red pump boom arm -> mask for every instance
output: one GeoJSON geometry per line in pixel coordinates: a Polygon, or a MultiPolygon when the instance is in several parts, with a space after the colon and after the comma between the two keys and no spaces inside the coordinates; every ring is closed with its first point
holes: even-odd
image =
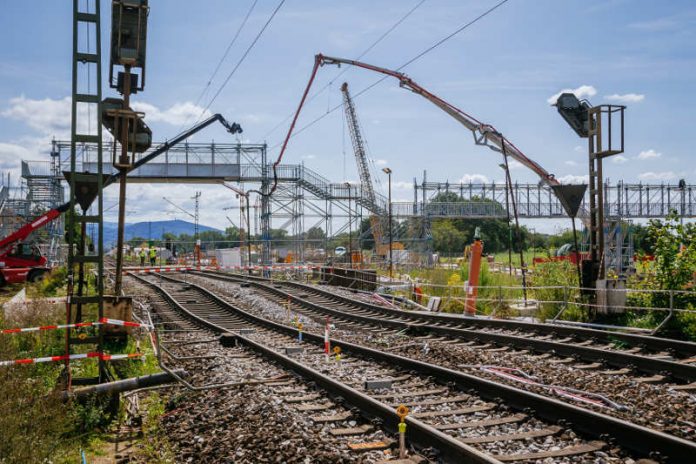
{"type": "Polygon", "coordinates": [[[484,145],[497,152],[504,153],[533,171],[539,176],[542,182],[551,185],[558,185],[559,183],[552,174],[547,171],[537,163],[529,158],[490,124],[483,123],[422,87],[406,75],[400,72],[354,60],[325,56],[317,53],[312,73],[281,149],[278,159],[274,165],[274,172],[276,166],[282,158],[300,112],[303,106],[310,88],[314,80],[319,67],[328,64],[340,65],[345,64],[358,67],[393,77],[399,80],[401,86],[425,98],[459,122],[472,132],[476,145],[484,145]]]}

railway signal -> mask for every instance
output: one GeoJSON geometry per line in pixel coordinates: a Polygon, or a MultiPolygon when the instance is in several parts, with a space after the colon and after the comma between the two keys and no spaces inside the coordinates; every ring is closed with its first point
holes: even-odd
{"type": "MultiPolygon", "coordinates": [[[[559,113],[580,138],[588,138],[589,180],[589,214],[590,248],[589,259],[582,261],[580,273],[582,287],[591,289],[596,299],[598,295],[594,289],[607,291],[608,286],[605,278],[608,265],[605,252],[604,178],[602,168],[603,159],[624,152],[624,111],[626,107],[622,105],[601,105],[593,107],[587,100],[580,100],[572,93],[563,93],[558,98],[555,105],[559,113]]],[[[572,206],[565,197],[561,202],[569,214],[568,207],[572,206]]]]}

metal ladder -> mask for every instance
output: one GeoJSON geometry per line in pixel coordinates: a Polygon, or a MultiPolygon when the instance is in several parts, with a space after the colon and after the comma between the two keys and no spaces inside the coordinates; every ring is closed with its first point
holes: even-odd
{"type": "MultiPolygon", "coordinates": [[[[103,213],[103,199],[102,194],[104,179],[102,161],[102,126],[101,103],[102,97],[100,0],[87,2],[86,10],[81,10],[79,0],[73,0],[73,36],[70,170],[68,175],[70,203],[66,221],[68,245],[67,263],[68,271],[68,284],[67,323],[80,322],[87,313],[90,319],[100,319],[104,316],[103,213]],[[77,168],[78,147],[84,143],[97,144],[97,173],[80,173],[77,168]],[[88,247],[88,225],[97,228],[97,240],[93,247],[88,247]],[[90,267],[94,272],[94,286],[88,286],[90,267]],[[86,78],[87,84],[86,89],[80,86],[81,78],[86,78]],[[83,108],[87,108],[86,117],[83,108]],[[78,204],[82,212],[78,213],[78,204]]],[[[88,351],[102,352],[104,341],[102,326],[94,333],[73,333],[69,328],[66,332],[66,354],[73,354],[73,349],[78,345],[91,345],[95,348],[88,351]]],[[[98,357],[99,368],[97,377],[72,378],[69,360],[65,361],[66,387],[105,382],[108,377],[104,361],[98,357]]]]}

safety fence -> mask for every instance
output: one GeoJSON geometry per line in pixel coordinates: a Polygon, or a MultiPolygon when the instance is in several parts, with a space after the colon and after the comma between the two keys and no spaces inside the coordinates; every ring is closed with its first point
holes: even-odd
{"type": "MultiPolygon", "coordinates": [[[[49,331],[51,330],[72,329],[95,327],[103,325],[110,325],[127,327],[140,328],[150,332],[154,331],[154,325],[140,321],[136,322],[107,318],[102,318],[97,321],[89,321],[67,324],[59,324],[20,328],[0,329],[0,334],[7,335],[49,331]]],[[[67,361],[86,359],[98,359],[102,361],[110,361],[143,357],[141,352],[121,354],[112,354],[104,352],[95,351],[91,352],[74,354],[66,354],[51,356],[0,361],[0,367],[4,366],[34,364],[39,363],[67,361]]]]}
{"type": "MultiPolygon", "coordinates": [[[[589,288],[559,285],[553,286],[490,285],[472,286],[465,282],[460,285],[448,285],[419,281],[406,276],[401,280],[390,280],[385,277],[378,280],[377,292],[404,308],[460,313],[464,311],[467,300],[475,297],[477,316],[503,318],[525,317],[532,320],[563,324],[574,324],[601,328],[640,331],[655,333],[675,316],[696,320],[696,290],[670,290],[631,288],[622,288],[613,280],[604,288],[589,288]],[[597,314],[627,314],[626,319],[637,327],[594,324],[586,322],[594,318],[597,314]]],[[[271,279],[283,280],[288,277],[278,274],[271,274],[271,279]]],[[[361,278],[356,276],[354,287],[361,283],[361,278]]],[[[364,279],[362,283],[373,283],[364,279]]]]}
{"type": "Polygon", "coordinates": [[[280,264],[276,265],[264,266],[259,265],[245,266],[166,266],[144,267],[123,267],[123,273],[147,274],[152,273],[176,272],[213,270],[217,271],[222,270],[245,271],[251,270],[254,271],[287,271],[310,270],[319,269],[321,266],[313,265],[303,265],[280,264]]]}

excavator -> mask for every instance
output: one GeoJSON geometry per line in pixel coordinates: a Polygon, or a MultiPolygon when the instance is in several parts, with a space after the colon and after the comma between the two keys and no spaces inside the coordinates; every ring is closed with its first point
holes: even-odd
{"type": "MultiPolygon", "coordinates": [[[[25,242],[32,233],[46,226],[71,208],[71,204],[68,202],[48,211],[4,238],[0,240],[0,286],[7,284],[40,281],[50,269],[47,265],[47,258],[42,256],[38,248],[25,242]]],[[[121,176],[142,166],[179,143],[215,122],[220,122],[230,134],[242,133],[242,127],[236,123],[230,123],[220,114],[215,114],[181,133],[168,142],[162,144],[147,155],[137,160],[129,171],[119,171],[110,175],[104,182],[104,187],[114,183],[119,180],[121,176]]]]}

